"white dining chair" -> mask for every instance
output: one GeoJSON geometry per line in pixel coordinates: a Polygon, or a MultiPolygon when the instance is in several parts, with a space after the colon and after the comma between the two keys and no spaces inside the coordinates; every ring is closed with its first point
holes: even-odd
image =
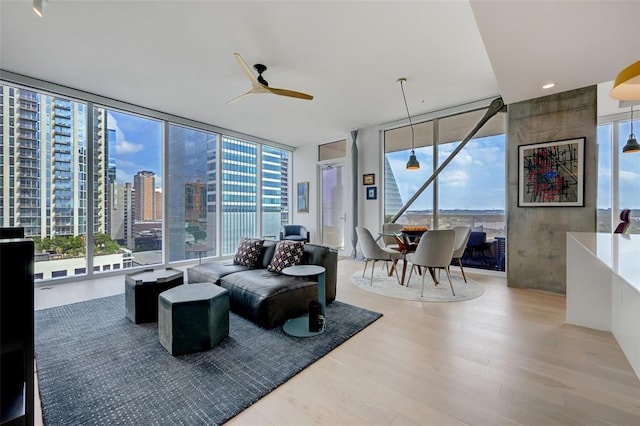
{"type": "Polygon", "coordinates": [[[382,223],[382,240],[384,244],[384,247],[389,248],[395,250],[399,250],[399,245],[397,239],[396,241],[395,235],[400,234],[402,229],[404,226],[403,224],[393,223],[382,223]]]}
{"type": "MultiPolygon", "coordinates": [[[[370,285],[372,285],[374,269],[376,261],[384,261],[385,263],[399,259],[400,259],[401,255],[399,251],[379,246],[371,234],[369,230],[363,227],[356,227],[355,229],[365,261],[365,267],[363,271],[363,279],[364,277],[369,260],[373,261],[371,271],[371,280],[370,285]]],[[[394,268],[395,274],[399,284],[400,283],[396,268],[394,268]]]]}
{"type": "MultiPolygon", "coordinates": [[[[422,274],[422,278],[421,297],[423,297],[424,291],[424,281],[427,269],[431,270],[436,269],[445,269],[450,285],[452,293],[455,297],[455,292],[451,280],[449,266],[452,260],[455,238],[455,233],[452,228],[447,230],[431,230],[423,234],[419,242],[415,252],[407,255],[407,260],[412,264],[407,285],[409,284],[414,267],[424,267],[425,269],[422,274]]],[[[438,284],[435,278],[435,274],[432,274],[435,284],[438,284]]]]}
{"type": "Polygon", "coordinates": [[[461,270],[464,281],[467,282],[463,267],[461,260],[464,254],[471,232],[471,227],[467,225],[462,225],[453,227],[455,233],[455,237],[454,248],[452,259],[456,260],[461,270]]]}

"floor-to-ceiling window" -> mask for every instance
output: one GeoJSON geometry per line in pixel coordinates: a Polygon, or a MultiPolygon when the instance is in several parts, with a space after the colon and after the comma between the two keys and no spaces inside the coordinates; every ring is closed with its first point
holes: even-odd
{"type": "MultiPolygon", "coordinates": [[[[506,201],[505,184],[505,138],[502,117],[494,117],[495,122],[489,122],[485,130],[468,141],[464,147],[451,161],[438,177],[438,228],[444,229],[458,225],[470,225],[474,231],[485,232],[488,239],[505,236],[505,205],[506,201]],[[501,133],[493,134],[497,129],[501,133]],[[499,130],[494,126],[500,126],[499,130]]],[[[438,120],[438,165],[443,164],[460,144],[465,132],[471,129],[468,124],[478,122],[484,114],[484,109],[442,118],[438,120]]]]}
{"type": "Polygon", "coordinates": [[[221,208],[222,212],[223,239],[222,244],[222,255],[228,255],[235,252],[240,241],[244,237],[258,237],[258,222],[257,210],[258,204],[258,144],[252,143],[223,135],[221,152],[222,200],[221,208]]]}
{"type": "MultiPolygon", "coordinates": [[[[414,124],[414,139],[413,147],[421,168],[415,170],[407,170],[406,166],[412,147],[412,138],[410,126],[405,126],[385,131],[385,147],[384,170],[385,180],[384,203],[384,221],[389,222],[399,211],[416,193],[433,172],[434,147],[433,140],[433,121],[414,124]]],[[[422,225],[429,228],[433,228],[433,185],[429,185],[396,222],[414,225],[422,225]]]]}
{"type": "Polygon", "coordinates": [[[62,278],[186,260],[202,255],[217,256],[234,254],[240,239],[246,236],[277,237],[281,224],[289,222],[291,152],[288,148],[256,142],[250,137],[229,136],[216,127],[75,91],[72,97],[59,95],[70,90],[41,81],[43,89],[27,88],[18,83],[0,82],[0,226],[23,226],[27,236],[36,239],[36,279],[62,278]],[[194,250],[194,246],[204,247],[204,253],[194,250]]]}
{"type": "Polygon", "coordinates": [[[263,146],[262,151],[262,162],[261,166],[262,176],[261,194],[262,204],[262,236],[267,238],[277,239],[282,225],[289,223],[289,188],[290,152],[285,150],[280,149],[267,146],[263,146]]]}
{"type": "Polygon", "coordinates": [[[612,232],[612,172],[613,168],[612,163],[612,157],[613,125],[609,123],[598,126],[597,132],[598,146],[598,171],[597,194],[597,232],[612,232]]]}
{"type": "Polygon", "coordinates": [[[169,156],[170,160],[167,192],[169,201],[168,213],[169,227],[169,261],[177,261],[197,257],[203,254],[214,256],[218,251],[216,245],[216,155],[217,134],[177,125],[169,124],[169,156]],[[196,252],[199,247],[203,252],[196,252]]]}
{"type": "Polygon", "coordinates": [[[137,266],[163,263],[162,243],[163,215],[163,174],[162,165],[163,123],[159,120],[101,107],[95,107],[93,119],[93,184],[95,196],[93,202],[94,256],[93,271],[97,272],[137,266]]]}
{"type": "Polygon", "coordinates": [[[473,266],[489,269],[504,270],[505,235],[505,205],[506,201],[505,182],[506,153],[504,114],[494,115],[456,154],[452,156],[474,127],[483,117],[486,109],[472,111],[438,117],[414,125],[414,147],[421,167],[417,170],[406,170],[406,164],[412,148],[410,125],[386,131],[384,136],[385,150],[384,165],[385,169],[384,204],[385,222],[390,221],[404,205],[406,209],[396,222],[411,225],[422,225],[432,229],[452,228],[457,225],[469,225],[474,232],[483,233],[483,247],[487,248],[483,256],[483,262],[477,262],[473,266]],[[416,196],[422,186],[434,172],[434,157],[437,169],[447,162],[441,172],[421,194],[416,196]]]}
{"type": "Polygon", "coordinates": [[[0,88],[2,102],[0,106],[0,122],[2,126],[0,138],[1,167],[0,179],[2,183],[1,226],[11,227],[18,226],[24,227],[26,236],[35,239],[36,261],[34,271],[36,279],[44,279],[86,274],[85,242],[87,219],[88,164],[86,127],[87,113],[86,103],[33,90],[2,84],[0,88]]]}
{"type": "MultiPolygon", "coordinates": [[[[631,133],[630,115],[620,114],[620,115],[600,117],[597,134],[598,140],[598,193],[597,197],[598,219],[597,229],[601,232],[611,232],[619,222],[620,211],[624,209],[631,209],[631,224],[626,233],[640,234],[640,153],[623,153],[622,151],[631,133]]],[[[634,130],[640,127],[640,121],[634,118],[634,130]]]]}

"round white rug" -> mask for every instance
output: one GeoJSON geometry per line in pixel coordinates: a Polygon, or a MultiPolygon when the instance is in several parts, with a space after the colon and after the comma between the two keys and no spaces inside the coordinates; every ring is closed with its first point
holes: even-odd
{"type": "Polygon", "coordinates": [[[371,285],[371,264],[368,265],[364,278],[362,270],[352,274],[352,282],[357,286],[365,290],[386,296],[408,300],[435,302],[449,302],[469,300],[481,296],[484,292],[484,288],[476,282],[468,278],[466,284],[459,272],[451,272],[451,279],[455,293],[453,297],[445,271],[441,269],[439,283],[436,287],[429,273],[424,279],[424,297],[420,296],[422,278],[415,269],[407,286],[407,280],[409,276],[409,270],[407,270],[404,287],[399,285],[395,275],[388,276],[386,268],[382,268],[377,262],[373,277],[373,285],[371,285]]]}

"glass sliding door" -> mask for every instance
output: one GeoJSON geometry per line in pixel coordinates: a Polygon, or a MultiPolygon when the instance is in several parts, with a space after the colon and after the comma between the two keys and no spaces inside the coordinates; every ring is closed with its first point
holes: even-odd
{"type": "Polygon", "coordinates": [[[344,229],[346,221],[346,214],[344,197],[345,193],[345,179],[344,166],[339,164],[337,165],[328,165],[321,167],[322,205],[322,215],[321,219],[322,223],[322,243],[330,247],[340,250],[344,250],[344,229]]]}
{"type": "Polygon", "coordinates": [[[177,261],[209,255],[214,256],[218,251],[216,245],[216,155],[217,134],[176,125],[169,124],[169,163],[168,190],[169,204],[167,217],[169,221],[169,262],[177,261]]]}

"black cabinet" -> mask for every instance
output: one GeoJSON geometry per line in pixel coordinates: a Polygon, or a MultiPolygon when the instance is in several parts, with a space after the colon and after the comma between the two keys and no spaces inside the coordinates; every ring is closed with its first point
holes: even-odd
{"type": "Polygon", "coordinates": [[[34,264],[34,244],[32,240],[18,238],[14,239],[0,239],[0,378],[1,384],[0,403],[0,425],[33,425],[34,419],[34,280],[33,276],[34,264]]]}

